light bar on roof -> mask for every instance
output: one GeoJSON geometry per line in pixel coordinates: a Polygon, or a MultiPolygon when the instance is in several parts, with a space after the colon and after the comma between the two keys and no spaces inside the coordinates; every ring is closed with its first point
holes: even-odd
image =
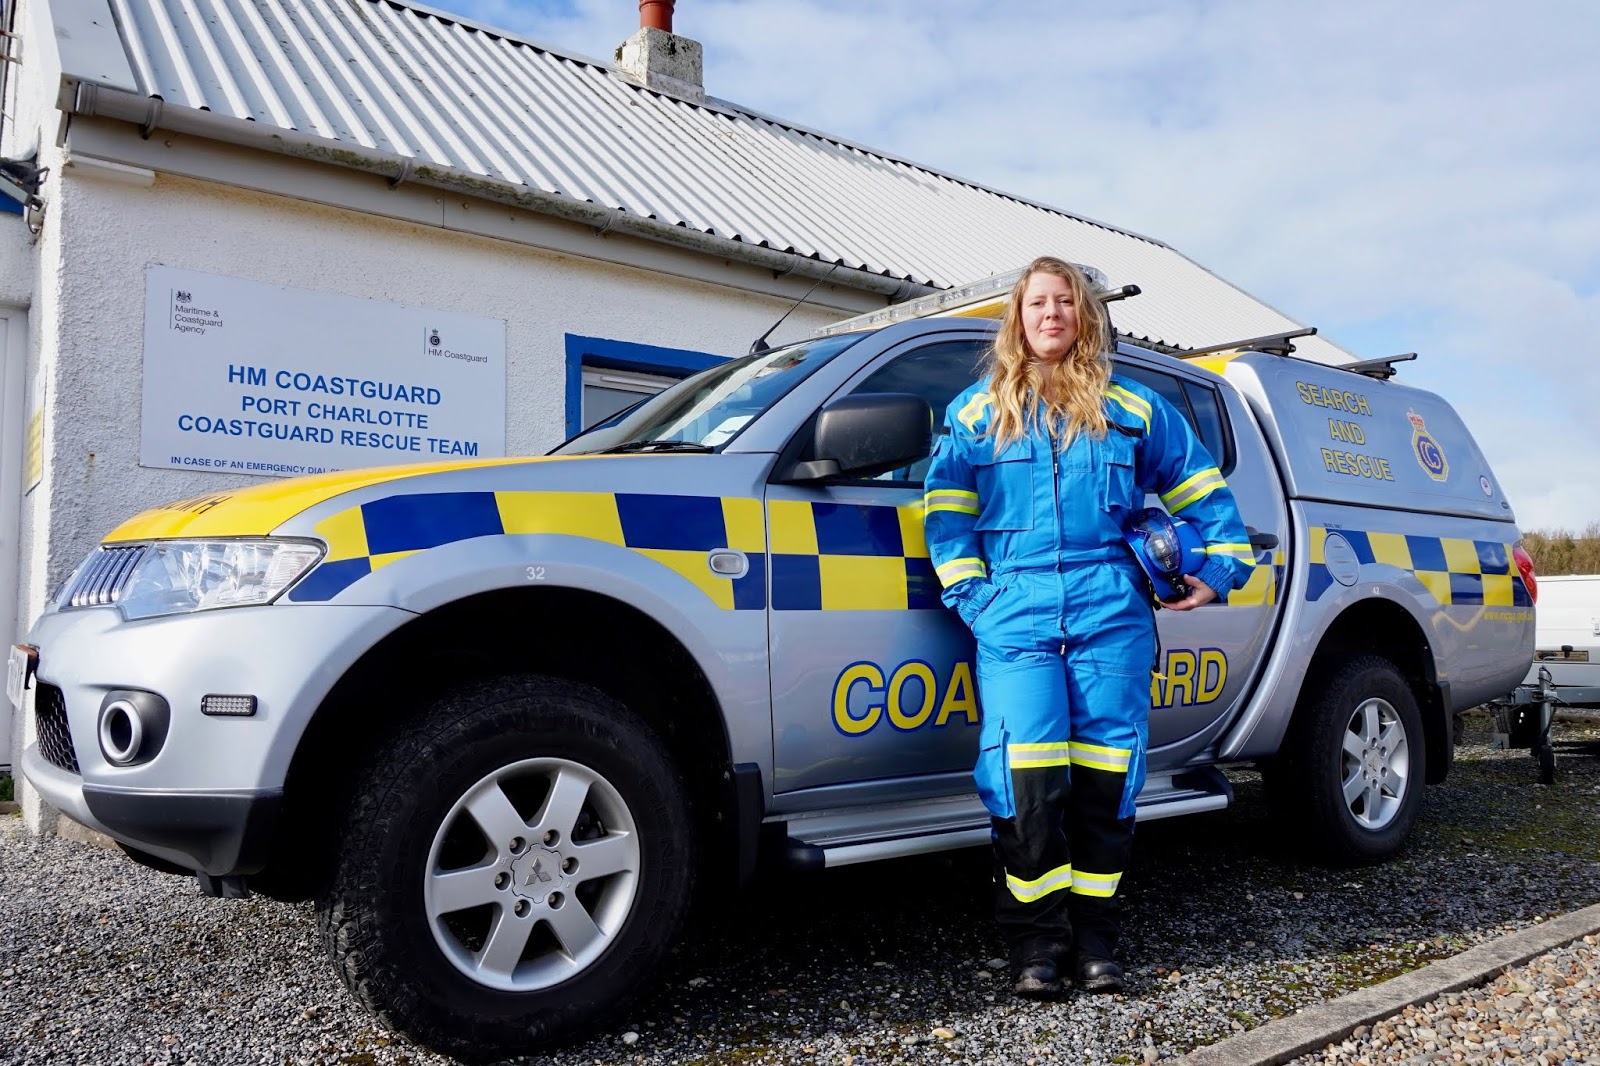
{"type": "MultiPolygon", "coordinates": [[[[963,308],[1002,298],[1014,287],[1026,268],[1019,268],[946,290],[853,317],[816,330],[816,335],[823,336],[881,327],[895,322],[936,315],[957,313],[963,308]]],[[[1097,268],[1079,263],[1074,263],[1094,288],[1104,290],[1108,283],[1106,276],[1097,268]]]]}

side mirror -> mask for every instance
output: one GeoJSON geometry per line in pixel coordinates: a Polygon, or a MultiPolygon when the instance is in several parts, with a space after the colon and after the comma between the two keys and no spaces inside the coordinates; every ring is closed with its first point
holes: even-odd
{"type": "Polygon", "coordinates": [[[797,463],[787,480],[802,481],[847,475],[865,478],[915,463],[930,454],[933,426],[933,411],[926,398],[906,393],[849,394],[826,405],[817,416],[811,451],[814,459],[797,463]]]}

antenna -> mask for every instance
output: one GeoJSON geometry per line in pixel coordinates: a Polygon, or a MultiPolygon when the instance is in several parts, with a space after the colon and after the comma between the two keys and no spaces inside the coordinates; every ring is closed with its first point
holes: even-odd
{"type": "Polygon", "coordinates": [[[819,277],[800,299],[795,302],[771,327],[752,343],[748,354],[756,355],[770,350],[770,346],[766,343],[766,338],[799,306],[804,303],[820,284],[828,278],[837,268],[839,264],[835,262],[826,273],[819,277]]]}

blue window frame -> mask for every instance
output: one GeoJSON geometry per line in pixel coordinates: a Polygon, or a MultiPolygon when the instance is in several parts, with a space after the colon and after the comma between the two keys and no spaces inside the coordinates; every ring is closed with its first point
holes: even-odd
{"type": "Polygon", "coordinates": [[[652,382],[663,388],[672,383],[726,361],[726,357],[707,353],[570,334],[565,334],[566,367],[565,416],[566,435],[570,437],[613,412],[606,411],[586,420],[584,416],[585,372],[613,371],[630,376],[627,387],[644,398],[652,382]]]}

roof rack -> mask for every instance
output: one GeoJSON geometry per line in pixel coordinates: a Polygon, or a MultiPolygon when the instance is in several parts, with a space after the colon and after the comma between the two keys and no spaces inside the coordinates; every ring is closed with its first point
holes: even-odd
{"type": "Polygon", "coordinates": [[[1378,379],[1385,380],[1392,378],[1397,372],[1394,364],[1415,360],[1419,357],[1415,351],[1392,356],[1337,365],[1339,369],[1361,374],[1378,379]]]}
{"type": "Polygon", "coordinates": [[[1303,327],[1303,328],[1195,349],[1186,350],[1176,353],[1179,358],[1186,359],[1205,355],[1238,350],[1251,350],[1286,356],[1296,351],[1292,339],[1316,335],[1317,327],[1303,327]]]}

